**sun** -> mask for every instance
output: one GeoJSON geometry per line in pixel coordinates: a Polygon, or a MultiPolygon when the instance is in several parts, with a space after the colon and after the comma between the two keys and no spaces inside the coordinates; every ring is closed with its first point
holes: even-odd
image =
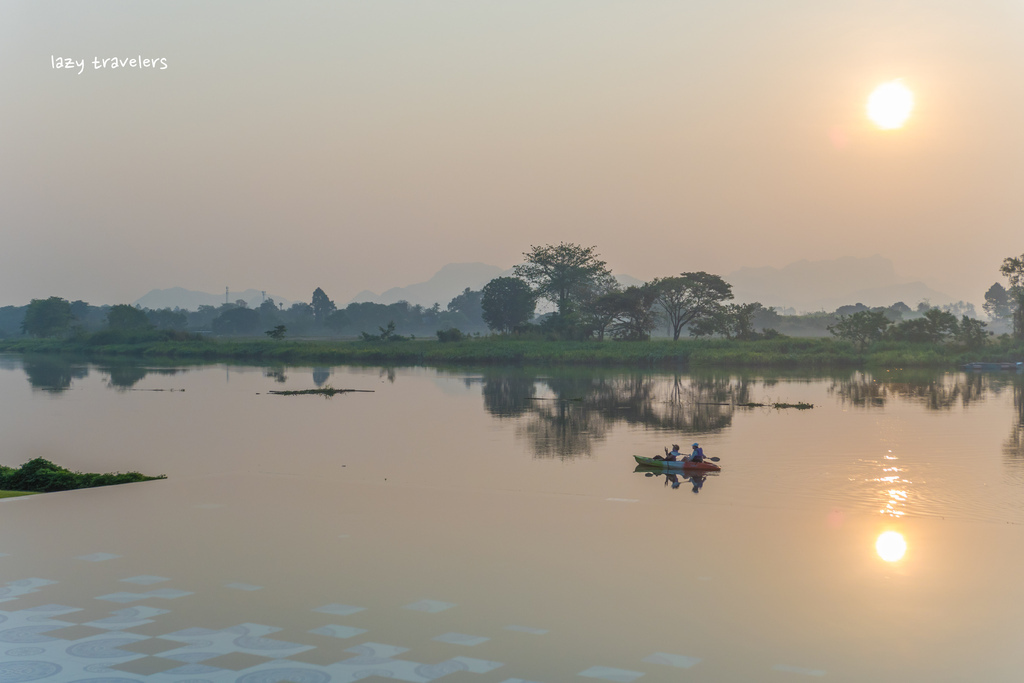
{"type": "Polygon", "coordinates": [[[903,84],[901,80],[897,79],[879,85],[870,95],[867,102],[867,115],[870,120],[883,130],[889,130],[901,128],[910,116],[914,106],[914,97],[912,91],[903,84]]]}

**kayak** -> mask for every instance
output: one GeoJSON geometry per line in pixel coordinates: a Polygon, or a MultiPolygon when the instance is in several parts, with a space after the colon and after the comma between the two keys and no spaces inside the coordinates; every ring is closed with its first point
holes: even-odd
{"type": "Polygon", "coordinates": [[[710,461],[698,462],[692,462],[687,460],[679,461],[674,461],[658,460],[653,458],[633,455],[639,465],[652,468],[694,471],[720,471],[722,467],[710,461]]]}

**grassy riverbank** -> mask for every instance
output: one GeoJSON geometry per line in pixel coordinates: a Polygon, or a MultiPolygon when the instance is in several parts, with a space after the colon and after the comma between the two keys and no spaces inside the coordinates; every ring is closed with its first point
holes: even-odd
{"type": "Polygon", "coordinates": [[[222,360],[255,363],[352,363],[375,364],[472,365],[500,364],[629,366],[640,367],[800,367],[817,368],[871,366],[882,367],[949,367],[972,361],[1016,361],[1024,357],[1024,345],[1001,340],[972,352],[956,346],[889,342],[875,343],[862,352],[850,343],[830,338],[783,338],[753,341],[715,339],[655,340],[643,342],[575,342],[520,340],[501,337],[487,337],[448,343],[428,339],[378,343],[361,341],[311,340],[225,339],[201,338],[175,341],[163,340],[113,344],[76,340],[0,340],[0,352],[73,354],[96,358],[123,357],[203,361],[222,360]]]}

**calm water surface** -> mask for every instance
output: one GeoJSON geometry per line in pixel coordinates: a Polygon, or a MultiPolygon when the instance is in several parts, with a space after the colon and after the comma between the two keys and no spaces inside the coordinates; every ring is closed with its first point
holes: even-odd
{"type": "Polygon", "coordinates": [[[0,357],[0,464],[15,466],[38,456],[79,471],[138,471],[169,476],[161,481],[0,501],[0,683],[29,681],[311,683],[385,679],[493,683],[528,681],[1020,681],[1024,672],[1024,384],[1016,374],[845,373],[822,377],[707,375],[506,369],[467,370],[211,366],[168,368],[90,365],[49,358],[0,357]],[[635,472],[632,454],[653,455],[668,444],[694,442],[721,459],[722,472],[696,480],[635,472]],[[373,391],[325,398],[268,393],[320,385],[373,391]],[[742,407],[740,403],[813,403],[809,410],[742,407]],[[894,546],[876,547],[884,532],[898,532],[894,546]]]}

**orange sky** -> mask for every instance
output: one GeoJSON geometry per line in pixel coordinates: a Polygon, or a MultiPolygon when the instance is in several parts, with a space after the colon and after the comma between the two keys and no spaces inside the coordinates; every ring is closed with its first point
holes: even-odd
{"type": "Polygon", "coordinates": [[[879,254],[892,260],[901,276],[979,304],[1003,257],[1024,253],[1022,166],[1024,146],[1024,4],[1017,2],[862,1],[506,2],[61,2],[8,0],[0,5],[0,245],[0,306],[55,295],[99,304],[132,301],[153,288],[177,286],[214,292],[255,288],[303,301],[317,285],[342,304],[357,292],[422,282],[448,262],[480,261],[508,268],[533,244],[568,241],[596,246],[614,271],[645,279],[696,269],[725,274],[742,266],[783,266],[795,260],[879,254]],[[896,78],[915,91],[916,109],[903,130],[880,132],[865,119],[865,101],[876,84],[896,78]],[[166,70],[92,69],[93,56],[167,58],[166,70]],[[85,72],[51,69],[51,55],[87,60],[85,72]]]}

